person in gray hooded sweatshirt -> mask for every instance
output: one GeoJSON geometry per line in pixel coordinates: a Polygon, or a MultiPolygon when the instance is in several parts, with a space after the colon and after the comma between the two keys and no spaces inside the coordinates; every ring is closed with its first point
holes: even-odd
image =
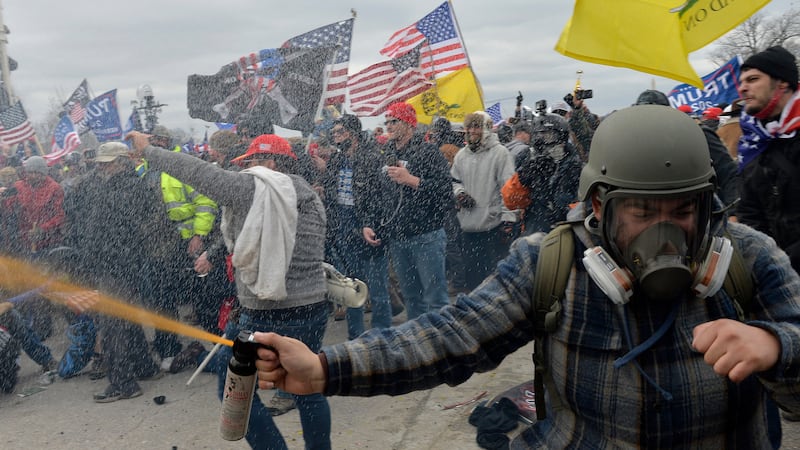
{"type": "Polygon", "coordinates": [[[481,110],[465,116],[464,125],[466,129],[467,145],[456,154],[451,170],[453,181],[453,189],[458,209],[457,217],[463,233],[463,256],[465,269],[466,287],[470,290],[478,286],[483,279],[490,274],[495,265],[504,255],[508,247],[504,244],[503,233],[504,209],[501,188],[514,175],[514,163],[507,148],[501,145],[496,135],[492,131],[492,121],[488,114],[481,110]]]}

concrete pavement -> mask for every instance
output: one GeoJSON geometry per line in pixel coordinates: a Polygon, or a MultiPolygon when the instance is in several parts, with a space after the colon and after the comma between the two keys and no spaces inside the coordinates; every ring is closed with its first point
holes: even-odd
{"type": "MultiPolygon", "coordinates": [[[[107,380],[91,381],[86,374],[67,380],[58,380],[44,391],[25,397],[16,394],[36,384],[40,369],[23,354],[21,358],[21,379],[14,394],[0,395],[0,449],[41,449],[45,448],[78,449],[248,449],[246,441],[228,442],[221,439],[218,432],[219,403],[216,398],[216,377],[203,373],[189,386],[184,386],[192,371],[166,376],[158,380],[141,382],[144,396],[108,404],[95,404],[91,395],[105,388],[107,380]],[[166,404],[158,406],[152,399],[160,394],[166,396],[166,404]]],[[[509,356],[495,371],[474,376],[462,385],[454,387],[441,386],[435,389],[396,397],[381,396],[370,398],[333,397],[329,399],[332,412],[332,441],[334,449],[477,449],[475,442],[476,429],[466,421],[475,404],[445,410],[443,407],[471,399],[485,391],[487,400],[512,386],[531,378],[533,373],[530,355],[532,344],[509,356]]],[[[292,411],[275,419],[291,449],[303,449],[303,439],[297,411],[292,411]]],[[[784,449],[800,449],[800,424],[784,423],[784,449]]],[[[346,336],[346,322],[330,320],[325,343],[341,342],[346,336]]],[[[67,344],[62,332],[47,341],[57,356],[63,354],[67,344]]],[[[262,398],[268,401],[271,392],[261,391],[262,398]]]]}

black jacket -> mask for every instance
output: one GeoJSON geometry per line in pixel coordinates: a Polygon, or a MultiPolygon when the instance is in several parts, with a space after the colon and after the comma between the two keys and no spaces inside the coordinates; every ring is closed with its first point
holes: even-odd
{"type": "Polygon", "coordinates": [[[767,234],[774,238],[778,245],[788,253],[796,270],[800,270],[800,134],[790,138],[772,140],[766,150],[746,166],[742,172],[740,189],[741,199],[737,209],[737,216],[739,221],[767,234]]]}
{"type": "Polygon", "coordinates": [[[119,173],[106,180],[95,174],[86,177],[77,184],[65,202],[65,211],[67,218],[66,244],[72,247],[76,257],[72,268],[81,282],[105,291],[125,296],[134,295],[144,280],[140,279],[148,271],[144,269],[157,260],[161,261],[171,256],[169,252],[179,251],[178,247],[171,244],[180,240],[174,227],[170,224],[158,192],[137,176],[132,167],[129,172],[119,173]]]}
{"type": "Polygon", "coordinates": [[[328,216],[328,226],[329,234],[339,228],[341,221],[336,207],[339,176],[339,171],[347,165],[353,168],[353,191],[356,214],[360,228],[352,231],[355,236],[361,236],[361,228],[380,222],[380,217],[387,213],[384,208],[389,200],[390,195],[387,190],[389,179],[383,174],[381,169],[385,164],[385,156],[380,151],[373,140],[364,133],[356,151],[349,158],[344,151],[338,151],[331,156],[321,180],[324,188],[324,196],[323,200],[328,216]]]}
{"type": "Polygon", "coordinates": [[[393,140],[387,144],[381,159],[372,162],[364,179],[366,192],[373,196],[359,215],[364,225],[373,228],[382,240],[402,239],[427,233],[443,227],[446,213],[454,208],[451,179],[447,162],[435,144],[425,143],[422,135],[416,133],[404,148],[398,150],[393,140]],[[402,161],[411,174],[421,179],[418,190],[392,182],[383,171],[383,165],[402,161]]]}

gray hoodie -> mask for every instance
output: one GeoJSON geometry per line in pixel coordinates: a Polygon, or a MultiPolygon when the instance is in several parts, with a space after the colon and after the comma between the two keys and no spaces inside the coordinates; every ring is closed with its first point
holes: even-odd
{"type": "Polygon", "coordinates": [[[471,150],[468,144],[456,154],[451,170],[451,174],[453,178],[453,189],[455,196],[464,191],[475,200],[476,206],[469,209],[460,209],[457,214],[462,230],[466,232],[479,232],[491,230],[501,224],[504,208],[501,193],[501,187],[514,175],[514,164],[506,147],[500,144],[496,134],[492,133],[485,140],[477,150],[471,150]]]}

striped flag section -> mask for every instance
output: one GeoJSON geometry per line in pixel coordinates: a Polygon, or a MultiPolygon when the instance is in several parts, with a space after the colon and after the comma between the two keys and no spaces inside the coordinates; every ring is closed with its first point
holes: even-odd
{"type": "Polygon", "coordinates": [[[34,131],[28,119],[24,109],[20,101],[17,101],[14,105],[4,110],[0,111],[0,140],[6,144],[11,145],[15,145],[34,137],[34,131]]]}
{"type": "Polygon", "coordinates": [[[448,2],[444,2],[440,6],[417,22],[394,33],[379,52],[389,58],[396,58],[403,55],[416,48],[420,48],[420,60],[422,72],[427,78],[445,72],[451,72],[469,66],[469,62],[463,42],[457,27],[453,12],[448,2]]]}
{"type": "Polygon", "coordinates": [[[52,140],[51,151],[49,154],[43,156],[50,164],[71,152],[79,146],[81,142],[75,127],[69,116],[64,114],[56,126],[52,140]]]}
{"type": "Polygon", "coordinates": [[[320,27],[287,40],[282,47],[294,47],[311,48],[335,46],[336,50],[331,63],[326,65],[326,87],[322,96],[325,105],[344,103],[345,99],[351,43],[354,19],[348,19],[320,27]]]}
{"type": "Polygon", "coordinates": [[[77,129],[79,133],[82,133],[88,129],[86,122],[86,105],[90,102],[91,98],[89,93],[88,82],[85,78],[82,81],[67,101],[63,105],[65,110],[70,117],[73,123],[77,125],[77,129]]]}
{"type": "Polygon", "coordinates": [[[347,83],[350,97],[350,108],[356,116],[373,116],[381,114],[390,104],[405,100],[425,91],[432,85],[422,73],[419,66],[419,51],[415,49],[399,58],[374,64],[352,76],[347,83]]]}

